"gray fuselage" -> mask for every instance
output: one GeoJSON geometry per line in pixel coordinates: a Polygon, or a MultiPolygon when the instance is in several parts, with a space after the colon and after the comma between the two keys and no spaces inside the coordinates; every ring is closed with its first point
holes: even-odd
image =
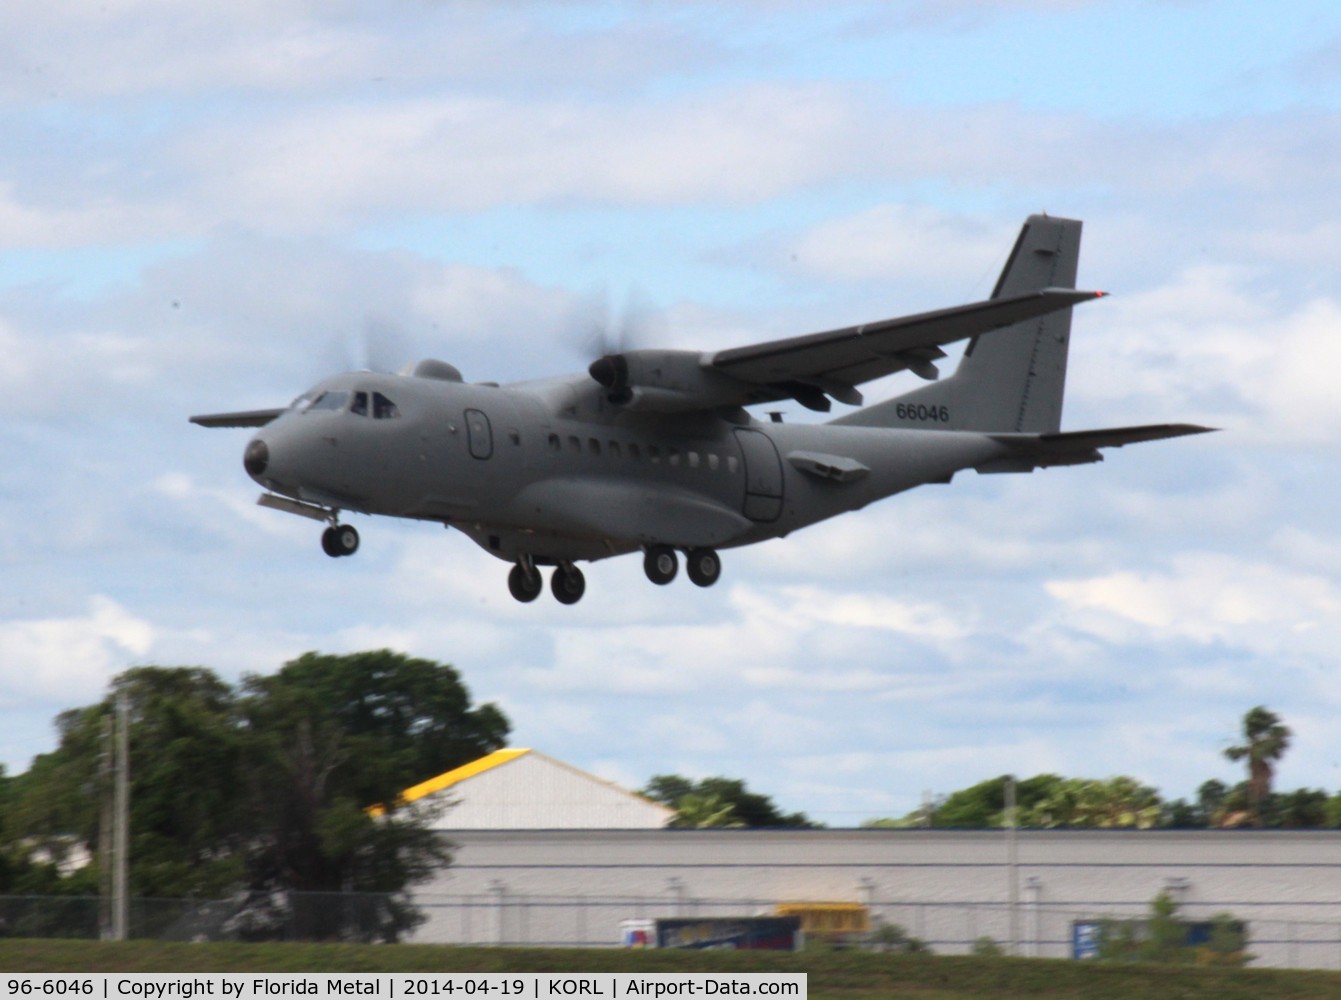
{"type": "Polygon", "coordinates": [[[514,562],[524,555],[539,563],[600,559],[657,544],[680,548],[733,547],[773,538],[925,483],[947,482],[955,472],[999,458],[1005,449],[988,435],[946,431],[757,422],[739,408],[677,416],[631,411],[610,403],[596,384],[580,379],[557,379],[503,387],[442,379],[362,372],[328,378],[255,436],[268,450],[263,470],[248,469],[262,486],[300,501],[367,513],[436,521],[458,528],[499,558],[514,562]]]}

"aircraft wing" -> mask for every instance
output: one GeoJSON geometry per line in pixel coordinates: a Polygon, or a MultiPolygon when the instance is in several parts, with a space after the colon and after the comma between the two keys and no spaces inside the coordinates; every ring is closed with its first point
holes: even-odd
{"type": "Polygon", "coordinates": [[[764,391],[751,393],[751,403],[790,397],[816,409],[828,409],[826,394],[857,406],[862,400],[855,385],[906,369],[931,379],[936,377],[933,361],[946,356],[941,345],[981,335],[1103,296],[1103,292],[1048,288],[1034,292],[823,332],[720,351],[705,361],[704,366],[743,382],[760,386],[764,391]]]}
{"type": "Polygon", "coordinates": [[[1158,424],[1131,427],[1042,434],[990,434],[991,438],[1007,447],[1008,454],[976,468],[980,472],[1017,472],[1056,466],[1084,464],[1103,461],[1100,449],[1182,436],[1212,432],[1217,429],[1191,424],[1158,424]]]}
{"type": "Polygon", "coordinates": [[[196,415],[189,418],[191,423],[210,428],[260,427],[269,423],[285,412],[285,408],[279,408],[225,413],[196,415]]]}

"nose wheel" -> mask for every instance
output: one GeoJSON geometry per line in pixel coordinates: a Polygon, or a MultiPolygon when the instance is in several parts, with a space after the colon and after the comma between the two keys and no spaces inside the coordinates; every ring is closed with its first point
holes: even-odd
{"type": "Polygon", "coordinates": [[[322,535],[321,542],[323,550],[330,557],[341,557],[353,555],[358,549],[360,542],[359,534],[353,526],[347,525],[333,525],[325,530],[322,535]]]}

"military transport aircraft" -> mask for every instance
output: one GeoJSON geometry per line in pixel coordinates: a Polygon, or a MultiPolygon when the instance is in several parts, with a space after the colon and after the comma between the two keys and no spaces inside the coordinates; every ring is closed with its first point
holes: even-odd
{"type": "Polygon", "coordinates": [[[259,504],[327,523],[321,546],[330,557],[352,556],[360,534],[339,518],[346,511],[434,521],[463,532],[490,553],[513,564],[507,583],[517,601],[533,601],[543,588],[540,566],[553,566],[551,592],[566,605],[582,598],[586,582],[577,564],[642,550],[647,578],[663,586],[676,577],[681,553],[691,582],[710,587],[722,572],[718,551],[774,538],[923,484],[948,483],[957,472],[1006,473],[1101,461],[1100,449],[1211,430],[1177,423],[1060,433],[1072,306],[1105,294],[1074,289],[1082,224],[1040,214],[1027,219],[990,299],[962,306],[716,352],[638,349],[604,355],[586,373],[516,384],[466,383],[455,366],[436,360],[418,361],[394,375],[360,371],[328,377],[287,408],[194,416],[191,422],[208,427],[260,427],[245,449],[244,468],[265,490],[259,504]],[[743,407],[790,399],[812,410],[829,411],[831,399],[860,407],[859,384],[904,370],[934,381],[945,344],[969,340],[953,376],[817,425],[756,420],[743,407]]]}

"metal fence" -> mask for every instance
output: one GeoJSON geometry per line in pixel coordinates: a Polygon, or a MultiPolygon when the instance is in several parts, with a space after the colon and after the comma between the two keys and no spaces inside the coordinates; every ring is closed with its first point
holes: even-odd
{"type": "MultiPolygon", "coordinates": [[[[612,947],[620,945],[622,922],[638,919],[772,915],[779,901],[648,896],[543,896],[514,891],[499,883],[490,893],[416,896],[412,902],[424,920],[411,936],[415,942],[476,945],[612,947]]],[[[382,894],[293,894],[258,900],[254,897],[225,900],[131,899],[129,925],[131,938],[189,941],[276,938],[290,940],[374,940],[392,899],[382,894]]],[[[1073,905],[937,902],[873,899],[867,904],[876,924],[896,924],[940,954],[966,954],[984,939],[1022,956],[1069,959],[1074,955],[1076,926],[1106,919],[1137,920],[1148,916],[1148,905],[1124,903],[1073,905]]],[[[1178,918],[1202,922],[1224,912],[1245,923],[1253,966],[1341,969],[1341,923],[1283,918],[1279,913],[1288,903],[1199,902],[1182,907],[1178,918]]],[[[0,896],[0,937],[106,938],[106,903],[98,897],[0,896]]]]}
{"type": "MultiPolygon", "coordinates": [[[[666,895],[617,897],[543,896],[507,891],[502,885],[489,894],[416,896],[415,903],[427,919],[415,933],[415,941],[481,945],[555,946],[617,946],[623,921],[660,918],[761,916],[774,914],[778,900],[667,899],[666,895]]],[[[966,954],[987,940],[1004,951],[1028,957],[1075,958],[1077,926],[1109,920],[1141,920],[1149,916],[1149,904],[1097,903],[1084,906],[1023,903],[1013,908],[1003,902],[927,902],[873,899],[868,905],[876,924],[895,924],[939,954],[966,954]]],[[[1254,966],[1341,969],[1341,923],[1277,918],[1269,913],[1290,904],[1198,903],[1184,906],[1177,915],[1182,920],[1199,923],[1225,913],[1246,924],[1248,953],[1254,966]]]]}

